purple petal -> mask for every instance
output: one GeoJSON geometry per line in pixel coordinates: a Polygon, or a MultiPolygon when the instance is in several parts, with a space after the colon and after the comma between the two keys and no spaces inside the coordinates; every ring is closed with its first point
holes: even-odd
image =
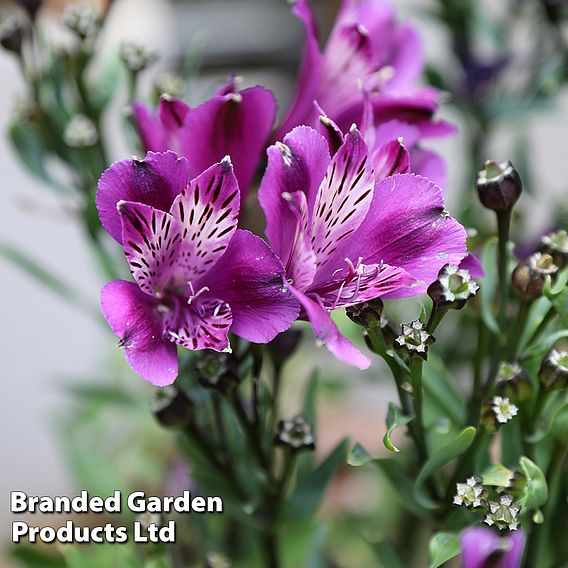
{"type": "MultiPolygon", "coordinates": [[[[158,115],[161,122],[171,141],[175,139],[180,129],[183,125],[186,117],[190,110],[190,108],[187,104],[180,100],[172,97],[162,96],[159,103],[158,110],[158,115]]],[[[172,144],[170,143],[170,148],[172,144]]]]}
{"type": "Polygon", "coordinates": [[[520,568],[525,539],[524,535],[521,531],[510,533],[506,537],[501,537],[491,530],[483,527],[473,527],[466,530],[462,533],[460,538],[462,553],[463,568],[484,568],[491,559],[495,565],[501,568],[520,568]]]}
{"type": "Polygon", "coordinates": [[[247,231],[237,230],[231,241],[225,254],[197,284],[196,289],[207,286],[212,297],[220,298],[230,305],[233,317],[232,332],[252,342],[263,343],[270,341],[279,333],[288,329],[299,313],[299,307],[287,288],[282,264],[263,240],[247,231]]]}
{"type": "Polygon", "coordinates": [[[223,96],[215,96],[204,103],[190,110],[186,117],[184,125],[179,132],[179,141],[181,153],[189,158],[190,176],[194,177],[227,155],[231,157],[240,189],[244,197],[251,184],[267,139],[271,131],[275,116],[276,104],[272,93],[262,87],[251,87],[237,93],[233,92],[223,96]]]}
{"type": "Polygon", "coordinates": [[[376,146],[383,145],[389,142],[402,138],[406,147],[411,149],[419,141],[420,135],[419,129],[414,125],[398,120],[392,120],[379,124],[375,126],[376,146]]]}
{"type": "Polygon", "coordinates": [[[164,327],[167,331],[171,341],[190,350],[211,349],[217,351],[227,351],[229,347],[228,333],[232,323],[232,315],[230,307],[226,302],[211,298],[192,297],[188,304],[178,305],[176,310],[168,317],[164,319],[164,327]]]}
{"type": "Polygon", "coordinates": [[[177,223],[170,214],[139,203],[122,201],[117,205],[122,220],[124,249],[132,274],[141,290],[151,296],[162,298],[168,289],[185,285],[189,277],[189,271],[179,258],[181,234],[177,223]]]}
{"type": "Polygon", "coordinates": [[[459,265],[459,268],[462,269],[468,270],[470,274],[473,278],[482,278],[485,276],[485,272],[483,268],[481,263],[477,257],[471,253],[468,253],[462,260],[459,265]]]}
{"type": "Polygon", "coordinates": [[[345,142],[333,158],[320,185],[310,220],[311,243],[316,255],[318,267],[324,265],[326,261],[334,252],[339,244],[359,227],[366,215],[373,197],[374,176],[372,166],[369,159],[366,145],[359,131],[352,128],[345,138],[345,142]]]}
{"type": "Polygon", "coordinates": [[[414,148],[412,151],[410,161],[412,172],[427,178],[431,180],[443,190],[447,187],[447,172],[446,163],[440,155],[433,151],[421,148],[414,148]]]}
{"type": "Polygon", "coordinates": [[[317,294],[326,308],[335,309],[347,307],[388,294],[412,283],[414,279],[401,268],[382,264],[367,265],[360,263],[355,266],[348,260],[343,268],[339,268],[335,271],[332,281],[324,282],[315,281],[308,292],[317,294]]]}
{"type": "Polygon", "coordinates": [[[101,309],[106,320],[114,333],[121,341],[121,345],[125,351],[126,358],[133,370],[146,380],[157,386],[164,386],[172,383],[178,375],[178,363],[176,346],[169,341],[163,339],[160,317],[157,311],[157,302],[142,292],[134,283],[120,280],[116,280],[107,284],[101,291],[101,309]]]}
{"type": "Polygon", "coordinates": [[[316,101],[314,101],[314,106],[319,117],[316,126],[316,130],[327,140],[329,149],[333,156],[339,149],[344,141],[344,135],[335,122],[330,118],[326,114],[316,101]]]}
{"type": "Polygon", "coordinates": [[[212,166],[192,181],[175,199],[170,211],[177,224],[177,229],[180,233],[179,250],[177,262],[187,281],[205,274],[224,253],[237,227],[240,202],[239,187],[230,161],[227,157],[221,162],[212,166]]]}
{"type": "Polygon", "coordinates": [[[377,149],[372,156],[372,162],[375,173],[375,179],[378,181],[387,177],[400,173],[406,173],[410,171],[410,156],[401,138],[387,143],[377,149]]]}
{"type": "Polygon", "coordinates": [[[96,202],[101,222],[105,228],[114,239],[122,244],[122,225],[116,206],[119,201],[129,201],[142,203],[163,211],[168,211],[176,196],[186,187],[188,180],[189,165],[186,159],[178,157],[173,151],[162,153],[148,153],[144,160],[133,159],[116,162],[109,167],[102,175],[99,181],[96,202]]]}
{"type": "Polygon", "coordinates": [[[308,210],[312,210],[319,187],[331,158],[326,139],[310,127],[296,127],[284,139],[283,144],[277,144],[268,148],[268,163],[259,190],[259,200],[267,219],[266,234],[273,249],[287,265],[296,231],[297,219],[283,195],[300,191],[306,194],[308,210]]]}
{"type": "Polygon", "coordinates": [[[429,180],[413,174],[400,174],[384,179],[376,184],[373,199],[367,216],[359,229],[339,247],[327,264],[326,274],[318,275],[318,279],[330,278],[334,267],[340,266],[344,259],[358,254],[365,264],[379,264],[383,262],[392,266],[400,266],[419,282],[411,286],[386,295],[387,298],[412,296],[424,292],[428,284],[435,280],[440,269],[446,264],[459,264],[466,253],[466,230],[445,212],[441,190],[429,180]]]}
{"type": "Polygon", "coordinates": [[[357,367],[360,369],[367,369],[370,365],[370,360],[366,357],[357,349],[342,335],[326,310],[316,301],[308,297],[300,291],[292,287],[290,289],[292,293],[301,304],[312,326],[317,339],[331,351],[336,358],[346,363],[357,367]]]}
{"type": "Polygon", "coordinates": [[[407,89],[421,77],[424,67],[424,51],[422,41],[420,36],[416,29],[409,25],[402,25],[393,32],[392,44],[392,54],[389,63],[394,69],[394,75],[387,83],[387,91],[403,91],[407,89]]]}
{"type": "Polygon", "coordinates": [[[133,121],[138,133],[145,151],[162,152],[166,151],[169,147],[166,132],[160,120],[156,117],[152,111],[139,101],[132,102],[132,115],[133,121]]]}
{"type": "Polygon", "coordinates": [[[316,26],[308,0],[297,0],[293,7],[292,12],[303,23],[305,30],[305,38],[295,97],[275,135],[275,140],[281,140],[288,131],[301,124],[308,125],[314,124],[317,119],[313,104],[314,100],[318,99],[318,92],[323,71],[323,58],[318,43],[316,26]]]}

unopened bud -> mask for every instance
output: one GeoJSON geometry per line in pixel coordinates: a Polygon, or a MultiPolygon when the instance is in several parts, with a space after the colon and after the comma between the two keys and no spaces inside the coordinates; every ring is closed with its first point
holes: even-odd
{"type": "Polygon", "coordinates": [[[377,298],[346,308],[346,315],[355,323],[366,328],[375,328],[380,325],[382,312],[384,307],[384,305],[381,299],[377,298]]]}
{"type": "Polygon", "coordinates": [[[394,344],[395,349],[403,350],[409,353],[418,355],[426,360],[429,346],[435,341],[435,338],[426,331],[424,324],[417,319],[409,324],[402,324],[402,333],[395,339],[394,344]]]}
{"type": "Polygon", "coordinates": [[[302,337],[302,331],[295,329],[290,329],[279,334],[270,342],[266,346],[267,349],[276,367],[281,368],[288,359],[293,355],[297,348],[302,337]]]}
{"type": "Polygon", "coordinates": [[[226,394],[235,388],[239,384],[238,369],[238,364],[235,358],[230,354],[207,350],[199,353],[195,362],[195,373],[200,383],[206,388],[214,390],[222,394],[226,394]]]}
{"type": "Polygon", "coordinates": [[[523,401],[528,399],[532,390],[532,385],[527,375],[519,364],[515,362],[511,363],[507,362],[502,362],[499,367],[496,379],[496,387],[500,395],[505,396],[515,401],[523,401]]]}
{"type": "Polygon", "coordinates": [[[7,50],[17,54],[21,54],[23,40],[25,35],[25,23],[19,13],[14,10],[5,10],[0,13],[0,44],[7,50]]]}
{"type": "Polygon", "coordinates": [[[170,385],[156,390],[154,396],[154,400],[152,404],[152,409],[156,417],[161,424],[165,426],[182,426],[188,422],[192,411],[192,404],[188,397],[181,390],[174,386],[170,385]]]}
{"type": "Polygon", "coordinates": [[[476,186],[480,201],[485,208],[498,212],[509,211],[520,197],[522,190],[522,180],[510,161],[499,163],[488,160],[478,174],[476,186]]]}
{"type": "Polygon", "coordinates": [[[545,235],[541,238],[539,248],[540,251],[551,256],[555,265],[559,268],[562,268],[568,264],[568,232],[565,230],[559,230],[559,231],[545,235]]]}
{"type": "Polygon", "coordinates": [[[34,21],[37,14],[43,3],[43,0],[16,0],[16,3],[27,13],[29,17],[32,22],[34,21]]]}
{"type": "Polygon", "coordinates": [[[568,387],[568,352],[555,349],[552,349],[542,362],[539,372],[539,379],[544,388],[548,390],[554,390],[568,387]]]}
{"type": "Polygon", "coordinates": [[[65,26],[83,40],[92,37],[98,31],[99,23],[98,13],[94,5],[88,2],[80,2],[66,6],[63,12],[62,19],[65,26]]]}
{"type": "Polygon", "coordinates": [[[121,45],[120,55],[128,70],[133,73],[138,73],[156,61],[158,57],[156,53],[150,50],[141,44],[132,42],[128,42],[121,45]]]}
{"type": "Polygon", "coordinates": [[[82,114],[77,114],[71,118],[64,131],[63,136],[64,141],[68,146],[77,148],[93,146],[98,141],[98,133],[95,124],[86,116],[82,114]]]}
{"type": "Polygon", "coordinates": [[[532,300],[542,296],[546,278],[553,275],[558,271],[558,267],[554,264],[553,259],[550,255],[537,252],[518,264],[515,268],[512,275],[512,282],[514,287],[520,295],[523,300],[532,300]]]}
{"type": "Polygon", "coordinates": [[[315,440],[311,424],[305,420],[303,416],[299,415],[291,419],[285,419],[279,421],[274,441],[276,445],[284,446],[289,448],[294,452],[311,449],[315,449],[315,440]]]}
{"type": "Polygon", "coordinates": [[[428,288],[427,292],[435,305],[439,307],[449,307],[455,309],[459,309],[463,308],[467,301],[475,295],[479,288],[476,282],[472,280],[469,271],[465,269],[459,269],[459,267],[454,265],[445,265],[440,271],[437,279],[428,288]]]}

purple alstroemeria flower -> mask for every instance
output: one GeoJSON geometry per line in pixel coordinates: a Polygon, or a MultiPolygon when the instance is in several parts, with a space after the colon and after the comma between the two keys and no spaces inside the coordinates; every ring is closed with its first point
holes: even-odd
{"type": "Polygon", "coordinates": [[[114,164],[101,178],[97,200],[101,221],[110,234],[122,244],[135,282],[120,280],[110,282],[102,289],[101,302],[102,312],[114,333],[119,337],[129,363],[138,374],[155,385],[162,386],[172,383],[178,374],[177,345],[193,350],[210,349],[221,351],[230,350],[228,331],[253,342],[267,342],[289,327],[298,315],[299,307],[287,288],[282,264],[263,240],[247,231],[237,230],[240,197],[238,184],[230,161],[227,157],[189,182],[189,162],[172,152],[150,155],[143,161],[132,160],[114,164]]]}
{"type": "Polygon", "coordinates": [[[443,121],[432,121],[437,107],[438,91],[432,88],[416,89],[413,85],[423,72],[423,47],[417,31],[410,26],[396,24],[394,8],[388,0],[343,0],[342,4],[325,49],[321,51],[318,42],[316,25],[308,0],[296,0],[292,11],[303,23],[305,30],[305,42],[296,95],[275,136],[277,140],[297,125],[309,125],[315,128],[318,117],[313,105],[314,100],[345,131],[352,123],[361,124],[362,102],[360,84],[372,95],[376,124],[395,120],[415,124],[423,137],[443,136],[455,131],[454,127],[443,121]]]}
{"type": "Polygon", "coordinates": [[[525,534],[521,531],[512,532],[505,536],[501,536],[489,529],[482,527],[475,527],[465,530],[460,537],[463,568],[520,568],[525,542],[525,534]]]}
{"type": "Polygon", "coordinates": [[[173,150],[188,159],[190,176],[194,177],[227,155],[231,156],[241,192],[244,198],[251,184],[275,120],[276,104],[273,94],[265,88],[258,86],[238,90],[236,77],[225,84],[207,101],[192,108],[180,100],[165,96],[161,98],[155,114],[140,102],[133,102],[133,117],[145,150],[159,152],[173,150]]]}
{"type": "Polygon", "coordinates": [[[303,306],[303,316],[311,321],[316,336],[341,360],[365,369],[370,362],[340,334],[328,313],[334,309],[348,307],[375,297],[395,298],[413,296],[425,291],[428,284],[437,278],[438,272],[445,264],[459,264],[466,254],[466,234],[462,226],[445,212],[441,190],[426,178],[408,173],[392,175],[377,182],[367,146],[360,132],[354,127],[349,131],[332,157],[327,139],[309,126],[299,126],[285,136],[283,143],[277,143],[268,149],[268,165],[259,190],[259,199],[267,218],[266,234],[273,249],[283,260],[291,291],[303,306]]]}

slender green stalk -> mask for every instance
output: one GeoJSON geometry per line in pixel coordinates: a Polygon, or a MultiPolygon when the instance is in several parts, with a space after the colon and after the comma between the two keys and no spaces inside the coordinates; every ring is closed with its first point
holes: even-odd
{"type": "MultiPolygon", "coordinates": [[[[498,278],[499,300],[499,306],[498,321],[501,326],[505,319],[509,285],[508,262],[508,248],[511,214],[511,210],[497,213],[498,237],[498,278]]],[[[503,327],[500,328],[503,332],[503,327]]]]}
{"type": "Polygon", "coordinates": [[[535,343],[540,337],[544,332],[553,319],[556,317],[557,313],[555,307],[551,306],[538,326],[529,339],[526,345],[531,345],[535,343]]]}
{"type": "Polygon", "coordinates": [[[412,397],[414,413],[414,427],[416,434],[417,447],[422,463],[426,462],[428,458],[428,449],[423,420],[423,397],[422,368],[423,360],[418,356],[411,356],[410,361],[410,373],[412,388],[412,397]]]}
{"type": "Polygon", "coordinates": [[[509,361],[513,361],[517,356],[520,345],[525,329],[528,316],[530,309],[531,303],[523,300],[520,305],[519,309],[513,330],[509,335],[509,339],[505,348],[505,355],[504,360],[509,361]]]}

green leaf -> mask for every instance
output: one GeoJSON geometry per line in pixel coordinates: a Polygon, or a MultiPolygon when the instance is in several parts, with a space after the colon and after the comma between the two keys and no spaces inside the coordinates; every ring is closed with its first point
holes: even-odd
{"type": "Polygon", "coordinates": [[[43,551],[42,549],[32,545],[19,544],[10,550],[10,554],[11,558],[15,559],[22,565],[28,568],[65,568],[66,564],[62,558],[43,551]]]}
{"type": "Polygon", "coordinates": [[[475,437],[476,429],[470,426],[463,430],[450,442],[435,451],[421,469],[415,483],[415,493],[416,501],[425,508],[434,509],[438,506],[427,496],[423,490],[424,483],[441,467],[461,455],[469,448],[475,437]]]}
{"type": "Polygon", "coordinates": [[[456,533],[446,532],[441,532],[436,534],[431,538],[429,546],[429,555],[430,561],[429,568],[438,568],[451,559],[460,554],[460,544],[458,535],[456,533]]]}
{"type": "Polygon", "coordinates": [[[526,478],[521,497],[517,503],[526,510],[533,510],[545,504],[548,499],[548,488],[546,479],[541,469],[526,456],[522,456],[519,463],[522,472],[526,478]]]}
{"type": "Polygon", "coordinates": [[[481,259],[482,266],[485,272],[485,276],[480,287],[479,294],[482,318],[487,328],[495,334],[500,334],[499,326],[493,312],[493,303],[497,281],[497,275],[496,266],[497,268],[496,254],[497,238],[494,237],[487,240],[483,248],[481,259]]]}
{"type": "Polygon", "coordinates": [[[501,464],[492,464],[482,473],[483,483],[485,485],[499,487],[508,487],[513,475],[511,471],[501,464]]]}
{"type": "Polygon", "coordinates": [[[419,516],[424,516],[425,511],[416,501],[414,495],[414,485],[398,461],[393,458],[374,458],[361,444],[357,443],[350,452],[347,460],[349,465],[357,467],[370,463],[372,463],[379,468],[391,484],[397,495],[400,499],[402,506],[410,512],[419,516]]]}
{"type": "Polygon", "coordinates": [[[423,381],[425,393],[440,410],[458,427],[462,427],[465,420],[465,410],[463,397],[459,395],[455,388],[455,384],[449,372],[442,359],[434,353],[430,352],[428,357],[428,361],[423,364],[423,381]]]}
{"type": "Polygon", "coordinates": [[[292,519],[296,522],[310,519],[316,512],[319,507],[326,489],[339,467],[345,463],[347,448],[347,440],[342,440],[320,465],[301,480],[299,482],[287,503],[285,510],[285,518],[292,519]]]}
{"type": "Polygon", "coordinates": [[[37,127],[27,122],[20,121],[12,124],[9,129],[9,135],[13,148],[23,164],[30,173],[38,178],[51,187],[60,191],[67,191],[64,187],[58,184],[51,176],[46,167],[46,150],[42,142],[41,134],[37,127]]]}
{"type": "Polygon", "coordinates": [[[0,242],[0,256],[7,260],[64,300],[73,303],[98,319],[101,319],[98,309],[87,299],[82,294],[71,287],[61,278],[55,275],[43,266],[23,252],[4,242],[0,242]]]}
{"type": "Polygon", "coordinates": [[[383,438],[383,442],[386,448],[393,452],[398,453],[400,450],[391,442],[391,435],[395,428],[407,424],[412,418],[404,415],[399,415],[399,409],[393,403],[389,403],[386,421],[387,426],[387,430],[383,438]]]}

